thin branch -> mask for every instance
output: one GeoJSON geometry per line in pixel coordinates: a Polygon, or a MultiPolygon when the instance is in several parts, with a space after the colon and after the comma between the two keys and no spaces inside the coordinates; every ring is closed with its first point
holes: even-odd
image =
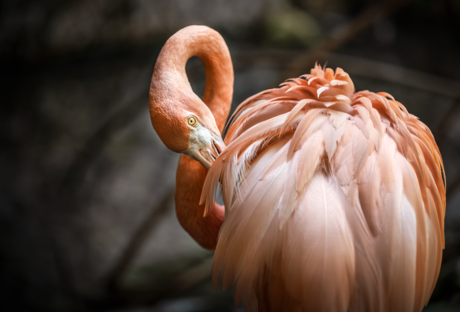
{"type": "Polygon", "coordinates": [[[122,129],[135,119],[138,115],[144,111],[147,113],[147,107],[145,103],[147,95],[142,93],[138,95],[135,99],[126,104],[117,111],[100,126],[79,151],[70,165],[65,176],[60,186],[61,191],[72,189],[80,182],[86,172],[87,168],[100,153],[100,152],[110,140],[108,139],[113,136],[114,132],[122,129]]]}
{"type": "Polygon", "coordinates": [[[119,292],[122,279],[125,273],[147,240],[149,234],[163,218],[171,206],[175,192],[174,188],[165,194],[161,200],[150,213],[136,231],[129,241],[108,277],[107,287],[110,292],[119,292]]]}
{"type": "Polygon", "coordinates": [[[347,72],[365,77],[384,80],[390,82],[418,89],[423,91],[427,91],[453,98],[460,98],[460,82],[442,77],[425,73],[425,72],[414,70],[391,64],[377,61],[369,60],[361,58],[339,54],[329,54],[328,59],[332,62],[340,64],[347,64],[347,72]]]}
{"type": "Polygon", "coordinates": [[[298,76],[308,71],[316,61],[322,60],[328,53],[338,49],[374,23],[385,17],[399,10],[405,6],[413,2],[415,0],[388,0],[374,5],[364,11],[355,19],[347,25],[340,29],[335,33],[315,46],[306,54],[299,57],[290,63],[282,75],[282,80],[289,78],[298,76]]]}
{"type": "Polygon", "coordinates": [[[213,253],[206,256],[198,263],[194,264],[182,271],[168,283],[164,287],[162,292],[158,294],[153,298],[149,300],[149,305],[153,305],[162,300],[180,295],[180,294],[185,292],[207,280],[211,281],[211,268],[214,254],[213,253]]]}
{"type": "MultiPolygon", "coordinates": [[[[350,74],[377,79],[430,92],[441,95],[454,98],[460,98],[460,81],[451,80],[446,78],[407,68],[387,63],[341,54],[331,53],[327,53],[327,58],[330,63],[343,64],[347,64],[346,71],[350,74]]],[[[259,61],[263,61],[264,67],[266,63],[277,64],[283,64],[288,60],[297,55],[290,51],[276,50],[277,51],[257,52],[241,52],[234,55],[233,59],[236,67],[244,68],[259,61]]]]}

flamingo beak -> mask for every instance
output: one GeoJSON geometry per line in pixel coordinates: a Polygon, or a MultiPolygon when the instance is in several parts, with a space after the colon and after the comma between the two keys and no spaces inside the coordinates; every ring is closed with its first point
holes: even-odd
{"type": "Polygon", "coordinates": [[[186,153],[187,155],[200,162],[205,168],[209,170],[212,165],[219,155],[224,151],[226,147],[221,137],[211,132],[211,140],[207,140],[209,143],[202,147],[189,149],[186,153]]]}

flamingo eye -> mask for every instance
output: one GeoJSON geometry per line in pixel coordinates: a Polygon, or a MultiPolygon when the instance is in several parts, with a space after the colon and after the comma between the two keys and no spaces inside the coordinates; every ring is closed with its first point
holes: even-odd
{"type": "Polygon", "coordinates": [[[187,121],[189,125],[193,126],[196,125],[196,121],[197,122],[195,117],[188,117],[187,121]]]}

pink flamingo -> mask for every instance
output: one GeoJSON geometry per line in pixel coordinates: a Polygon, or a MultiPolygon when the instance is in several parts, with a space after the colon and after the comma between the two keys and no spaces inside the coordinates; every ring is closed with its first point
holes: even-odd
{"type": "Polygon", "coordinates": [[[233,84],[233,71],[229,51],[222,37],[212,29],[202,26],[190,26],[179,31],[166,42],[155,65],[150,91],[150,114],[154,129],[169,149],[181,153],[176,180],[176,214],[183,228],[204,248],[215,251],[213,263],[213,284],[234,287],[236,305],[243,305],[250,311],[421,311],[430,298],[440,269],[444,239],[445,190],[442,158],[430,130],[389,94],[364,91],[355,93],[353,83],[348,74],[339,68],[335,70],[315,66],[311,73],[285,82],[278,88],[264,91],[249,98],[240,105],[230,120],[225,147],[220,135],[230,108],[233,84]],[[206,68],[206,85],[202,101],[193,93],[185,73],[185,64],[191,56],[199,56],[206,68]],[[213,202],[219,180],[222,185],[225,208],[213,202]]]}

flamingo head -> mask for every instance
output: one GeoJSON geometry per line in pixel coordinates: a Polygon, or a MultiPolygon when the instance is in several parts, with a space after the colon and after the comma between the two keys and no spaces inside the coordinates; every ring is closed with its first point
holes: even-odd
{"type": "Polygon", "coordinates": [[[174,105],[151,105],[150,113],[153,127],[164,144],[172,151],[185,154],[201,163],[205,168],[209,169],[217,157],[226,148],[224,144],[212,113],[202,100],[195,95],[188,94],[174,100],[174,105]]]}

